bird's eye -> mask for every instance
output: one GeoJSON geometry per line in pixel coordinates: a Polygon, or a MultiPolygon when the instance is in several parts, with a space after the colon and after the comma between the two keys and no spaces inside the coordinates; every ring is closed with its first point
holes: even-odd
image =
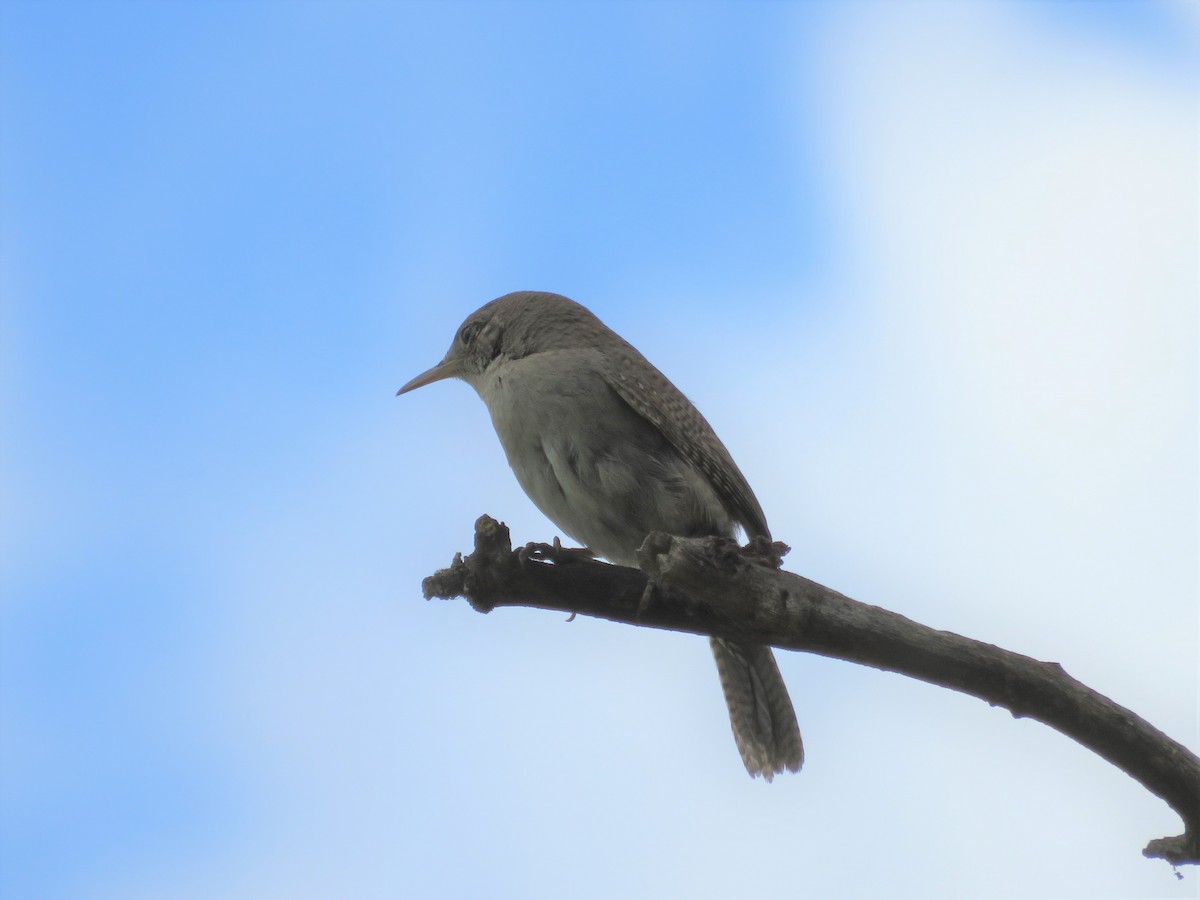
{"type": "Polygon", "coordinates": [[[473,322],[463,326],[459,334],[459,339],[464,345],[470,343],[477,333],[479,329],[479,323],[473,322]]]}

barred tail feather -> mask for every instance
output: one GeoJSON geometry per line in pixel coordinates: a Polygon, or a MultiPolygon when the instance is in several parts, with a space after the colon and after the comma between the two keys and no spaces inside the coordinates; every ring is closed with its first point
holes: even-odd
{"type": "Polygon", "coordinates": [[[784,682],[770,647],[732,641],[713,637],[710,641],[729,711],[734,738],[746,768],[751,776],[762,775],[768,782],[780,771],[798,771],[803,763],[803,747],[797,720],[784,682]]]}

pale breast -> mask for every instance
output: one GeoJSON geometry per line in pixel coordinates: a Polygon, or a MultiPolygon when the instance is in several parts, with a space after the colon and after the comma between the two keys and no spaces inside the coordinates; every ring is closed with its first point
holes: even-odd
{"type": "Polygon", "coordinates": [[[576,349],[541,354],[492,366],[474,385],[487,405],[510,464],[520,484],[537,506],[566,534],[614,562],[636,566],[635,552],[648,532],[656,530],[679,535],[732,534],[732,521],[709,482],[685,460],[656,427],[635,412],[607,385],[593,351],[576,349]]]}

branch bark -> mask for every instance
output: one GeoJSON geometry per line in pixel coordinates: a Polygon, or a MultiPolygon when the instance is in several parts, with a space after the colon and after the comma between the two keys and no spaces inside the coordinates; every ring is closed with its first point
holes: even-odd
{"type": "Polygon", "coordinates": [[[1142,854],[1177,865],[1200,863],[1200,758],[1133,713],[1069,676],[1058,663],[1043,662],[982,642],[924,626],[895,613],[851,599],[803,577],[777,569],[784,547],[760,541],[744,549],[724,538],[680,538],[652,533],[639,552],[641,571],[582,558],[581,552],[534,544],[514,553],[506,525],[484,515],[476,523],[474,553],[423,580],[426,599],[464,597],[481,613],[500,606],[527,606],[588,615],[623,623],[744,640],[846,660],[905,675],[975,696],[1011,711],[1014,717],[1031,717],[1067,735],[1121,769],[1171,806],[1184,819],[1184,834],[1149,841],[1142,854]]]}

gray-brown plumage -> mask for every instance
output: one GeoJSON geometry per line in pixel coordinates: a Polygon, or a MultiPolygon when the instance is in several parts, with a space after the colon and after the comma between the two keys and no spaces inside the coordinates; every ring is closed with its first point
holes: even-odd
{"type": "MultiPolygon", "coordinates": [[[[706,420],[677,388],[632,347],[585,308],[562,296],[539,292],[515,292],[492,301],[465,319],[443,361],[402,387],[399,394],[443,378],[460,377],[473,386],[487,405],[509,462],[522,487],[539,508],[567,534],[616,564],[637,566],[636,551],[650,531],[661,531],[679,536],[732,535],[739,524],[749,536],[770,536],[763,511],[739,469],[706,420]]],[[[713,638],[711,644],[730,714],[735,740],[749,773],[771,779],[778,771],[800,769],[804,751],[790,699],[770,648],[713,638]]]]}

